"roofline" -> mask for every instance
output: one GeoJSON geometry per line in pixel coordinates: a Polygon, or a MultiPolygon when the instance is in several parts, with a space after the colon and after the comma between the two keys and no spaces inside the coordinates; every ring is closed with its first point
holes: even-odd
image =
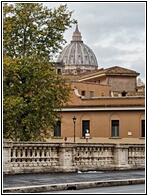
{"type": "Polygon", "coordinates": [[[82,76],[82,80],[81,78],[80,81],[85,80],[91,79],[94,78],[101,77],[105,75],[106,76],[121,76],[119,75],[131,77],[133,76],[137,76],[141,74],[137,72],[126,68],[123,68],[125,70],[133,71],[130,73],[121,73],[123,72],[119,73],[108,73],[108,70],[110,70],[114,68],[121,68],[123,67],[117,66],[111,66],[113,67],[105,68],[107,69],[102,68],[96,71],[98,72],[94,73],[96,74],[92,73],[93,74],[95,75],[89,75],[87,77],[87,75],[83,77],[82,76]]]}
{"type": "Polygon", "coordinates": [[[145,107],[139,106],[141,107],[81,107],[71,108],[73,107],[69,108],[63,108],[60,110],[57,111],[66,112],[72,112],[76,111],[74,112],[89,111],[132,111],[139,110],[137,111],[141,110],[145,110],[145,107]]]}
{"type": "Polygon", "coordinates": [[[80,79],[78,79],[78,81],[82,81],[90,79],[99,78],[97,77],[105,76],[105,73],[103,73],[103,74],[91,76],[89,77],[90,76],[80,79]]]}
{"type": "MultiPolygon", "coordinates": [[[[119,99],[117,100],[126,99],[145,99],[145,96],[126,96],[116,97],[118,96],[111,97],[106,96],[102,97],[92,97],[90,98],[82,97],[82,100],[101,100],[99,99],[104,100],[112,100],[119,99]]],[[[110,86],[109,84],[108,86],[110,86]]]]}
{"type": "Polygon", "coordinates": [[[132,73],[134,74],[128,73],[115,73],[117,74],[111,73],[101,73],[103,74],[98,74],[91,76],[84,76],[84,78],[78,80],[80,81],[89,80],[90,79],[99,78],[103,76],[119,76],[123,75],[121,76],[132,77],[137,76],[140,74],[132,73]]]}

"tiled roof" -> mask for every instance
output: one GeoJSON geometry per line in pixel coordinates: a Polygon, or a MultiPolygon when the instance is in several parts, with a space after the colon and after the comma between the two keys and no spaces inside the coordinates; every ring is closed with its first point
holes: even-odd
{"type": "Polygon", "coordinates": [[[117,66],[114,67],[108,68],[107,68],[105,72],[107,73],[105,74],[140,74],[135,71],[127,69],[117,66]]]}
{"type": "Polygon", "coordinates": [[[107,75],[126,75],[137,76],[140,74],[135,71],[123,68],[118,66],[113,66],[115,67],[112,67],[104,69],[103,68],[93,72],[88,73],[83,76],[79,77],[79,80],[91,77],[98,75],[98,76],[102,74],[107,75]]]}

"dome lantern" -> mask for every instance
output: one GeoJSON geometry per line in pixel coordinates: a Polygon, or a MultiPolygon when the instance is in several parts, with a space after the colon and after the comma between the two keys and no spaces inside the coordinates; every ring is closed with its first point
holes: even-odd
{"type": "Polygon", "coordinates": [[[73,34],[71,43],[72,42],[82,42],[83,43],[81,34],[78,29],[78,25],[76,25],[76,28],[74,33],[73,34]]]}

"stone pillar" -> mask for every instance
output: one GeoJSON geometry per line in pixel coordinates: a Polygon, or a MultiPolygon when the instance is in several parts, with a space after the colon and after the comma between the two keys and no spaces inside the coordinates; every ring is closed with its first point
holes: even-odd
{"type": "Polygon", "coordinates": [[[114,163],[115,169],[120,170],[125,169],[129,169],[130,167],[128,163],[128,150],[129,146],[125,144],[116,144],[114,147],[114,163]]]}
{"type": "Polygon", "coordinates": [[[75,154],[74,155],[76,146],[75,144],[62,143],[64,144],[60,144],[59,153],[59,164],[61,172],[75,172],[77,171],[75,163],[75,158],[74,160],[75,154]]]}
{"type": "Polygon", "coordinates": [[[12,142],[5,140],[3,142],[3,172],[4,174],[8,174],[11,173],[11,152],[12,142]]]}

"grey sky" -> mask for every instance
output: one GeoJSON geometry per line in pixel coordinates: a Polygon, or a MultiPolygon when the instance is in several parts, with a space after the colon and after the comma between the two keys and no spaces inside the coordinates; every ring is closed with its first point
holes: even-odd
{"type": "MultiPolygon", "coordinates": [[[[145,3],[141,2],[131,2],[133,3],[125,2],[121,3],[114,2],[116,3],[102,2],[104,3],[97,2],[91,3],[93,2],[70,2],[66,3],[64,2],[53,3],[47,2],[42,4],[50,8],[57,7],[61,4],[67,4],[70,11],[74,10],[73,17],[78,20],[79,31],[81,32],[82,38],[85,44],[91,48],[95,54],[98,62],[99,68],[105,68],[113,66],[119,66],[130,69],[134,70],[140,73],[140,77],[145,84],[145,47],[146,49],[145,42],[145,3]]],[[[67,30],[64,36],[68,43],[65,46],[70,43],[75,27],[74,25],[72,28],[67,30]]]]}

